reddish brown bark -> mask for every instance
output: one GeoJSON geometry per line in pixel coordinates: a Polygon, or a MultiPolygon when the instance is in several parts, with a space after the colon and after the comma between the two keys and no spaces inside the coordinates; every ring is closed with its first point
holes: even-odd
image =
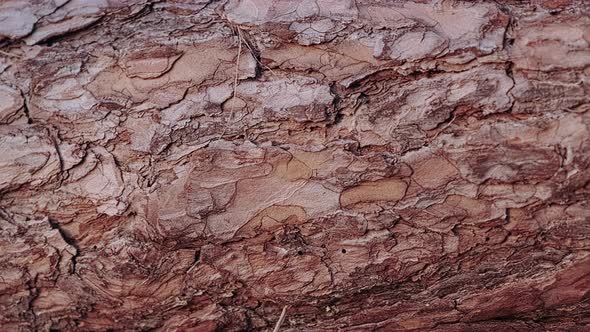
{"type": "Polygon", "coordinates": [[[338,1],[334,0],[124,1],[17,1],[0,2],[0,323],[3,331],[53,330],[92,331],[120,330],[203,331],[272,330],[284,306],[288,307],[281,331],[586,331],[590,322],[590,133],[590,3],[582,0],[488,1],[338,1]]]}

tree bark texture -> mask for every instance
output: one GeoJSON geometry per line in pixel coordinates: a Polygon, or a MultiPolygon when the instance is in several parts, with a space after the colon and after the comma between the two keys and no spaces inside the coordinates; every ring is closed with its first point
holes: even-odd
{"type": "Polygon", "coordinates": [[[132,0],[2,0],[0,4],[0,321],[3,331],[271,331],[286,305],[282,331],[590,331],[590,2],[583,0],[478,1],[296,0],[160,1],[132,0]]]}

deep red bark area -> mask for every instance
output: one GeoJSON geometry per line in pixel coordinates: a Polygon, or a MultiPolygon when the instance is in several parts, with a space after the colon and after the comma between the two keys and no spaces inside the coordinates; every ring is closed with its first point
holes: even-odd
{"type": "Polygon", "coordinates": [[[281,331],[541,331],[588,331],[590,322],[590,111],[590,3],[582,0],[488,1],[342,1],[338,0],[120,1],[17,1],[0,2],[0,323],[3,331],[209,330],[270,330],[288,304],[281,331]]]}

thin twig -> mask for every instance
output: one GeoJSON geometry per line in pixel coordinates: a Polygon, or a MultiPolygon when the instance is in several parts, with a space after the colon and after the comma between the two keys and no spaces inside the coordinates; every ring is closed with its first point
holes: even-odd
{"type": "Polygon", "coordinates": [[[431,142],[438,137],[440,133],[441,133],[449,127],[453,122],[456,118],[454,114],[450,122],[444,125],[430,140],[431,142]]]}
{"type": "Polygon", "coordinates": [[[6,55],[6,56],[18,58],[22,58],[21,56],[7,52],[0,50],[0,54],[6,55]]]}
{"type": "MultiPolygon", "coordinates": [[[[237,89],[239,76],[239,72],[240,58],[242,47],[242,40],[241,31],[240,27],[234,27],[237,31],[238,35],[238,52],[236,60],[235,71],[233,91],[233,97],[232,97],[236,102],[238,96],[237,89]]],[[[230,119],[226,122],[222,133],[221,134],[220,138],[221,140],[224,136],[227,130],[228,126],[230,122],[233,118],[234,116],[234,112],[233,107],[230,113],[230,119]]]]}
{"type": "Polygon", "coordinates": [[[242,47],[242,40],[241,31],[240,27],[237,27],[238,37],[238,52],[237,57],[235,70],[234,85],[234,98],[237,98],[237,89],[239,73],[240,58],[242,47]]]}
{"type": "Polygon", "coordinates": [[[248,40],[247,42],[241,34],[240,33],[240,37],[248,49],[249,49],[252,56],[259,65],[265,68],[271,72],[274,76],[277,76],[271,68],[265,65],[259,60],[251,46],[249,45],[248,40]]]}
{"type": "Polygon", "coordinates": [[[288,307],[289,306],[285,305],[282,310],[282,312],[273,330],[273,332],[279,332],[280,327],[284,320],[286,315],[286,311],[288,307]]]}

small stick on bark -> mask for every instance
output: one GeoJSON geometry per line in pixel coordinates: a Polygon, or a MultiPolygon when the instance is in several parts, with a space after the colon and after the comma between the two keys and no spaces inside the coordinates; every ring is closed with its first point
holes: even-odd
{"type": "MultiPolygon", "coordinates": [[[[242,41],[243,39],[241,35],[241,31],[240,27],[235,26],[234,28],[237,32],[238,36],[238,51],[236,60],[235,71],[234,81],[233,88],[233,99],[236,100],[237,98],[237,90],[239,75],[239,71],[240,59],[242,48],[242,41]]],[[[234,112],[232,108],[229,119],[226,123],[220,137],[218,138],[222,139],[227,131],[228,125],[232,120],[234,116],[234,112]]]]}
{"type": "Polygon", "coordinates": [[[237,89],[239,74],[240,57],[242,49],[242,40],[241,31],[240,27],[236,27],[238,35],[238,52],[237,57],[235,70],[234,85],[234,98],[237,98],[237,89]]]}
{"type": "Polygon", "coordinates": [[[279,332],[280,327],[284,320],[286,315],[286,311],[288,307],[287,305],[283,307],[282,312],[273,330],[273,332],[279,332]]]}
{"type": "Polygon", "coordinates": [[[260,61],[256,55],[256,54],[250,45],[248,41],[246,41],[244,37],[240,33],[239,35],[243,42],[249,50],[252,56],[257,63],[261,66],[265,68],[270,71],[273,75],[277,76],[273,70],[269,67],[265,65],[260,61]]]}
{"type": "Polygon", "coordinates": [[[21,58],[21,56],[7,52],[0,50],[0,54],[11,57],[20,58],[21,58]]]}

